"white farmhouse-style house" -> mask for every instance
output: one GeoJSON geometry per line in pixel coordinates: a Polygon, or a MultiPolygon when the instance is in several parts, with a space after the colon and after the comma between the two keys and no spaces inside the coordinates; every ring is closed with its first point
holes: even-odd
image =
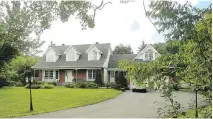
{"type": "MultiPolygon", "coordinates": [[[[131,60],[150,61],[155,60],[156,57],[160,56],[160,55],[152,46],[148,44],[143,46],[142,51],[137,54],[113,54],[112,51],[110,43],[106,43],[102,44],[97,43],[95,44],[70,45],[53,46],[49,46],[48,48],[39,62],[33,66],[32,67],[35,71],[39,72],[39,76],[38,76],[41,81],[48,82],[57,82],[62,84],[68,82],[73,82],[73,79],[89,81],[94,81],[96,76],[96,70],[101,70],[101,75],[104,83],[105,82],[115,82],[115,73],[121,71],[122,71],[126,72],[122,69],[118,68],[118,62],[121,60],[131,60]]],[[[131,82],[128,79],[128,84],[129,88],[132,88],[131,82]]]]}

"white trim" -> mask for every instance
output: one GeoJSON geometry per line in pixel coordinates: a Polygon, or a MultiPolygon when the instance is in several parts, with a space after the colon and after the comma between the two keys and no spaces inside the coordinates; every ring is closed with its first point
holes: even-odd
{"type": "Polygon", "coordinates": [[[48,48],[44,53],[43,55],[47,55],[46,54],[51,48],[55,53],[57,55],[62,55],[57,53],[56,52],[52,47],[48,47],[48,48]]]}
{"type": "Polygon", "coordinates": [[[67,71],[71,71],[72,75],[71,76],[71,83],[74,78],[73,77],[73,70],[65,70],[65,75],[64,73],[65,78],[65,82],[68,82],[68,79],[66,75],[67,71]]]}
{"type": "Polygon", "coordinates": [[[82,54],[77,51],[76,50],[71,44],[65,51],[64,54],[66,54],[69,50],[70,48],[74,49],[75,53],[80,54],[78,55],[82,54]]]}
{"type": "MultiPolygon", "coordinates": [[[[139,56],[143,53],[144,53],[144,49],[145,50],[149,47],[153,50],[154,54],[156,52],[159,54],[157,55],[161,55],[158,53],[158,51],[153,48],[150,44],[147,44],[147,45],[143,50],[138,53],[138,55],[132,60],[138,59],[139,56]]],[[[154,56],[153,55],[153,57],[154,57],[154,56]]]]}
{"type": "MultiPolygon", "coordinates": [[[[87,73],[86,81],[95,81],[95,79],[93,80],[89,80],[88,77],[88,69],[87,70],[86,69],[87,73]]],[[[89,69],[90,70],[92,70],[92,78],[93,76],[93,72],[94,70],[93,69],[89,69]]]]}
{"type": "Polygon", "coordinates": [[[91,48],[94,47],[99,53],[104,54],[96,47],[94,46],[96,45],[92,45],[86,50],[87,54],[91,48]]]}

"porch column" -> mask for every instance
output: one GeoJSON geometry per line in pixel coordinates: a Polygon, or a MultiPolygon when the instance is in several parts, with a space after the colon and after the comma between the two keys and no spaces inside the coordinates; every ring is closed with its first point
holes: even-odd
{"type": "Polygon", "coordinates": [[[107,83],[108,79],[108,75],[107,70],[108,69],[104,68],[104,83],[107,83]]]}
{"type": "Polygon", "coordinates": [[[78,69],[75,69],[76,73],[76,78],[75,76],[76,79],[76,83],[77,81],[77,77],[78,79],[77,74],[78,69]]]}

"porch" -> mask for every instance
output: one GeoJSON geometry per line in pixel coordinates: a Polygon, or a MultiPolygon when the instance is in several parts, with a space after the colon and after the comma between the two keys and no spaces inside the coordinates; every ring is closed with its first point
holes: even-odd
{"type": "Polygon", "coordinates": [[[96,77],[96,72],[97,70],[101,70],[102,81],[104,78],[104,69],[102,68],[89,68],[87,69],[35,69],[34,72],[34,77],[38,78],[40,81],[47,82],[51,82],[64,83],[68,82],[85,81],[94,81],[96,77]]]}

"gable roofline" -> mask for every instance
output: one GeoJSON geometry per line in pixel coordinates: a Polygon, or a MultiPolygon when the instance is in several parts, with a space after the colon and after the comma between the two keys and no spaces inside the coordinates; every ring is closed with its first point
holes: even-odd
{"type": "Polygon", "coordinates": [[[76,50],[71,44],[64,52],[65,55],[69,50],[71,48],[73,48],[74,49],[76,53],[80,55],[81,53],[76,50]]]}
{"type": "Polygon", "coordinates": [[[96,50],[102,54],[103,54],[95,45],[91,45],[86,51],[88,53],[91,48],[94,47],[95,47],[96,50]]]}
{"type": "Polygon", "coordinates": [[[43,55],[47,55],[46,54],[51,48],[55,53],[57,55],[62,55],[58,53],[50,46],[51,47],[48,47],[46,51],[45,51],[43,55]]]}
{"type": "Polygon", "coordinates": [[[140,56],[144,51],[146,49],[149,47],[150,47],[156,52],[160,55],[160,53],[158,53],[158,52],[155,48],[154,49],[152,45],[148,44],[147,44],[145,48],[142,49],[144,50],[141,50],[138,54],[133,60],[134,60],[140,56]]]}

